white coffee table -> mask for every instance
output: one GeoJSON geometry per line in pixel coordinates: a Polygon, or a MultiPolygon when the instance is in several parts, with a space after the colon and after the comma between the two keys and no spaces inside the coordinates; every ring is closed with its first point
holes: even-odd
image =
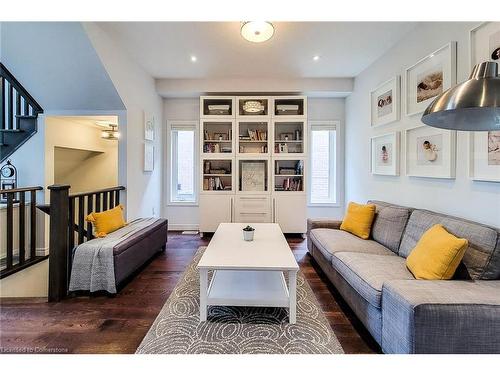
{"type": "Polygon", "coordinates": [[[255,228],[254,241],[243,241],[242,229],[248,224],[236,223],[221,223],[218,228],[198,264],[200,279],[200,321],[207,321],[207,308],[212,305],[225,306],[284,307],[289,309],[289,323],[296,323],[296,290],[297,274],[299,267],[278,224],[270,223],[249,223],[255,228]],[[215,271],[209,286],[208,284],[208,270],[215,271]],[[288,288],[285,280],[284,272],[288,273],[288,288]]]}

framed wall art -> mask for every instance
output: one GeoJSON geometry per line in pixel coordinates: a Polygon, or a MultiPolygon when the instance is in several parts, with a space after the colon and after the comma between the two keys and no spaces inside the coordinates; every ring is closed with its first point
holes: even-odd
{"type": "Polygon", "coordinates": [[[400,136],[400,132],[393,132],[387,134],[376,136],[371,138],[371,173],[377,175],[382,175],[399,176],[399,162],[400,136]]]}
{"type": "Polygon", "coordinates": [[[471,179],[481,181],[500,182],[500,131],[484,131],[480,132],[469,132],[469,175],[471,179]]]}
{"type": "Polygon", "coordinates": [[[146,111],[143,111],[144,121],[144,139],[146,140],[153,141],[155,136],[155,119],[153,114],[146,111]]]}
{"type": "Polygon", "coordinates": [[[240,166],[241,170],[241,191],[251,192],[258,191],[266,191],[266,167],[267,169],[266,161],[262,160],[255,160],[249,161],[245,160],[242,161],[240,166]]]}
{"type": "Polygon", "coordinates": [[[149,142],[145,142],[144,145],[144,171],[147,172],[152,172],[154,169],[154,147],[153,143],[149,142]]]}
{"type": "Polygon", "coordinates": [[[455,152],[456,146],[456,131],[447,130],[425,126],[426,125],[405,130],[406,175],[417,177],[444,178],[455,178],[455,164],[456,156],[455,152]]]}
{"type": "Polygon", "coordinates": [[[412,66],[406,69],[405,74],[405,84],[406,100],[405,111],[407,116],[409,116],[423,112],[434,99],[437,96],[451,87],[456,84],[456,42],[451,42],[425,57],[412,66]]]}
{"type": "Polygon", "coordinates": [[[470,31],[470,71],[477,64],[487,61],[495,61],[500,64],[500,22],[484,22],[479,25],[470,31]]]}
{"type": "Polygon", "coordinates": [[[399,120],[400,108],[400,76],[396,76],[382,84],[370,93],[371,111],[371,126],[373,127],[387,124],[399,120]]]}

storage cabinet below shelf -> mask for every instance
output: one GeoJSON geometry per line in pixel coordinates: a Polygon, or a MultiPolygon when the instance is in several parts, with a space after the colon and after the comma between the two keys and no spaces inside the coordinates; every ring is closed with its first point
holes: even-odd
{"type": "Polygon", "coordinates": [[[249,223],[256,222],[272,222],[270,195],[261,195],[259,196],[236,196],[235,203],[235,222],[249,223]]]}
{"type": "Polygon", "coordinates": [[[233,221],[234,209],[234,197],[230,195],[215,195],[200,194],[199,206],[200,214],[200,232],[215,232],[220,223],[231,222],[233,221]]]}
{"type": "Polygon", "coordinates": [[[305,194],[291,194],[284,195],[273,195],[272,200],[273,218],[273,222],[278,223],[284,233],[306,233],[307,229],[307,198],[305,194]]]}

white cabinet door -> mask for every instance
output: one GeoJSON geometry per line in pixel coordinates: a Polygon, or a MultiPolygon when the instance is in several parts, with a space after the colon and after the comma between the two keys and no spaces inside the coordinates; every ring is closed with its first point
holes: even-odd
{"type": "Polygon", "coordinates": [[[202,195],[200,197],[200,201],[199,205],[200,209],[200,232],[215,232],[219,224],[225,222],[233,222],[233,210],[234,196],[228,195],[223,195],[219,196],[213,195],[202,195]]]}
{"type": "Polygon", "coordinates": [[[307,229],[307,209],[306,194],[293,194],[287,195],[283,194],[281,195],[276,195],[272,197],[273,219],[274,222],[279,224],[284,233],[306,233],[307,229]]]}

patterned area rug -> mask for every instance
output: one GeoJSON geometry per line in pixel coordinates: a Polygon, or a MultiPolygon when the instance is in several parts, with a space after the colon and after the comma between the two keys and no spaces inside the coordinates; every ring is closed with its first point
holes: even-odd
{"type": "Polygon", "coordinates": [[[235,307],[210,307],[208,311],[208,322],[199,323],[199,276],[196,267],[205,249],[201,247],[198,251],[136,351],[141,354],[255,354],[259,353],[278,354],[342,354],[343,350],[321,309],[311,289],[299,270],[297,280],[297,324],[288,324],[288,309],[278,308],[235,307]]]}

